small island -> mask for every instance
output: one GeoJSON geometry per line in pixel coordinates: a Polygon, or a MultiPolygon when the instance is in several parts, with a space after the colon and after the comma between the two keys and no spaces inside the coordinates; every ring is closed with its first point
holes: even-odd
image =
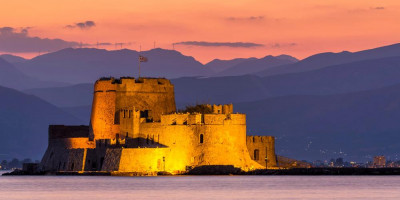
{"type": "MultiPolygon", "coordinates": [[[[40,163],[36,164],[26,164],[23,171],[15,174],[47,174],[116,175],[131,176],[197,174],[243,174],[257,170],[287,168],[278,164],[278,158],[275,154],[275,138],[271,136],[250,136],[246,134],[246,114],[234,113],[232,104],[224,105],[206,105],[187,106],[186,109],[177,111],[175,101],[173,84],[169,80],[162,78],[141,78],[123,77],[119,79],[111,78],[101,78],[95,82],[90,126],[78,126],[50,125],[48,147],[40,163]]],[[[285,165],[291,166],[298,161],[286,159],[285,165]]],[[[308,163],[302,163],[301,167],[309,167],[308,163]]]]}

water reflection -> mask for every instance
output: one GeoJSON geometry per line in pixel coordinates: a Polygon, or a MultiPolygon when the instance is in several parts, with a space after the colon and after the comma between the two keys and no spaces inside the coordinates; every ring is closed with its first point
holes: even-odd
{"type": "Polygon", "coordinates": [[[24,200],[28,199],[39,200],[62,200],[66,199],[70,200],[81,199],[89,200],[114,199],[226,199],[400,199],[400,177],[396,176],[190,176],[168,177],[122,177],[78,176],[1,176],[0,181],[0,199],[14,200],[19,199],[24,200]]]}

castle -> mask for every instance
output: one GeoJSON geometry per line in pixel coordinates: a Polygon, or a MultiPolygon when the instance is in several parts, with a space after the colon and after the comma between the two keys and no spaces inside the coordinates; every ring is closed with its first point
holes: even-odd
{"type": "Polygon", "coordinates": [[[49,136],[48,147],[40,164],[40,170],[54,172],[76,172],[80,173],[93,172],[107,172],[117,174],[139,174],[150,175],[162,172],[173,174],[181,174],[197,167],[206,166],[232,166],[245,171],[277,167],[274,143],[274,137],[268,136],[246,136],[246,114],[233,113],[233,105],[206,105],[210,112],[177,112],[175,102],[174,87],[169,80],[160,78],[139,78],[123,77],[119,79],[111,78],[102,78],[95,82],[90,126],[75,126],[53,125],[49,126],[49,136]]]}

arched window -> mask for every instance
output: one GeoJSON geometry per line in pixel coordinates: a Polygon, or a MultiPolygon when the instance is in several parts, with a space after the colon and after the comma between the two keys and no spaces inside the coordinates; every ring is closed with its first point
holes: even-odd
{"type": "Polygon", "coordinates": [[[254,160],[259,160],[259,151],[260,150],[256,149],[254,151],[254,160]]]}
{"type": "Polygon", "coordinates": [[[203,143],[203,139],[204,141],[203,136],[204,138],[203,134],[200,134],[200,143],[203,143]]]}

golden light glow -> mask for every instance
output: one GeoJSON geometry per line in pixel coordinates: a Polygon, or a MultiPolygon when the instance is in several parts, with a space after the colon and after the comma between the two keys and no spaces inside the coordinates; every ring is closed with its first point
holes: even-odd
{"type": "MultiPolygon", "coordinates": [[[[152,49],[155,41],[157,47],[171,49],[174,42],[189,41],[228,42],[249,42],[263,44],[265,47],[243,48],[217,47],[206,47],[175,45],[175,49],[192,56],[204,63],[214,58],[227,59],[237,57],[261,57],[267,55],[288,54],[301,58],[323,51],[360,50],[398,42],[400,27],[395,25],[400,17],[400,2],[396,0],[377,1],[373,0],[328,0],[324,1],[316,0],[303,1],[293,0],[259,0],[217,1],[206,0],[202,1],[186,0],[159,1],[155,0],[142,1],[120,0],[114,1],[98,0],[61,0],[57,1],[47,0],[34,1],[26,0],[4,0],[0,7],[0,27],[8,26],[13,27],[32,27],[28,33],[33,36],[65,39],[63,40],[89,43],[104,42],[128,42],[132,43],[128,48],[139,50],[139,44],[143,50],[152,49]],[[87,20],[91,20],[97,23],[95,27],[87,30],[73,29],[66,29],[65,26],[87,20]]],[[[108,46],[107,49],[114,49],[114,46],[108,46]]]]}

